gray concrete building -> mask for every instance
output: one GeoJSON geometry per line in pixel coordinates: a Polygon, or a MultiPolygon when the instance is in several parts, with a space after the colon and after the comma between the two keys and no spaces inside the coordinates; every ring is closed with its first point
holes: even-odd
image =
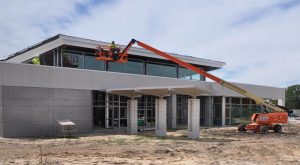
{"type": "MultiPolygon", "coordinates": [[[[188,137],[192,139],[199,139],[199,127],[206,126],[221,126],[238,124],[244,120],[248,120],[252,113],[262,111],[261,107],[255,105],[254,101],[215,83],[206,81],[205,77],[181,67],[146,50],[134,47],[129,52],[129,62],[124,64],[99,61],[95,60],[95,48],[100,45],[107,45],[108,43],[63,35],[58,35],[9,56],[8,58],[0,62],[0,137],[27,137],[56,136],[56,121],[62,119],[69,119],[76,123],[79,133],[91,133],[95,131],[122,131],[129,134],[136,134],[139,128],[154,128],[157,136],[165,136],[168,128],[188,128],[188,137]],[[39,56],[41,64],[36,66],[31,63],[32,58],[39,56]]],[[[284,105],[285,92],[284,88],[279,88],[247,84],[234,83],[238,86],[266,99],[275,100],[279,105],[284,105]]],[[[220,69],[226,64],[223,62],[210,60],[175,54],[171,54],[206,71],[220,69]]]]}

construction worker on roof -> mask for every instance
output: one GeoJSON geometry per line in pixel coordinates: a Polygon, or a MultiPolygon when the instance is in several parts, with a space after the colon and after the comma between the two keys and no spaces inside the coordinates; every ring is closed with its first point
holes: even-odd
{"type": "Polygon", "coordinates": [[[39,56],[37,56],[32,59],[32,63],[36,65],[40,65],[40,60],[39,56]]]}

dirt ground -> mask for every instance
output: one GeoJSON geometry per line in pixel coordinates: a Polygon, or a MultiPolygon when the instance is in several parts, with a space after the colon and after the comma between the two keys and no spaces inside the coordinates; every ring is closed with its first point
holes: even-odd
{"type": "Polygon", "coordinates": [[[39,164],[42,158],[43,164],[210,164],[214,165],[223,164],[280,164],[284,165],[293,164],[300,164],[300,123],[293,123],[284,128],[285,133],[279,134],[271,132],[267,134],[243,133],[236,132],[236,127],[210,128],[201,128],[201,136],[200,140],[187,140],[187,130],[169,131],[167,138],[156,138],[153,132],[145,132],[138,135],[112,135],[98,134],[69,139],[58,138],[46,139],[12,139],[0,138],[0,164],[39,164]]]}

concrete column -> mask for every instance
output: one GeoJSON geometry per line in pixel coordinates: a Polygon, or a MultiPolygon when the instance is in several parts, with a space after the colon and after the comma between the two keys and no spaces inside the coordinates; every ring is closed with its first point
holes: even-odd
{"type": "Polygon", "coordinates": [[[127,105],[127,133],[132,134],[137,134],[138,127],[137,118],[138,102],[137,100],[131,99],[132,100],[128,100],[127,105]]]}
{"type": "Polygon", "coordinates": [[[188,102],[188,138],[191,139],[199,139],[200,133],[199,129],[200,115],[200,99],[189,99],[188,102]]]}
{"type": "Polygon", "coordinates": [[[285,100],[283,99],[278,99],[278,105],[285,106],[285,100]]]}
{"type": "Polygon", "coordinates": [[[105,128],[109,128],[109,94],[108,93],[104,94],[106,95],[105,98],[105,128]]]}
{"type": "Polygon", "coordinates": [[[155,122],[156,130],[155,128],[156,136],[161,137],[166,136],[167,125],[167,121],[166,110],[167,109],[166,105],[167,103],[165,99],[156,99],[155,104],[155,122]]]}
{"type": "Polygon", "coordinates": [[[172,115],[171,120],[172,124],[171,128],[176,129],[177,127],[177,96],[178,95],[174,94],[170,96],[172,97],[172,103],[171,107],[172,113],[171,113],[172,115]]]}
{"type": "Polygon", "coordinates": [[[226,98],[224,95],[222,98],[222,126],[225,126],[226,116],[226,98]]]}
{"type": "Polygon", "coordinates": [[[212,100],[211,96],[207,96],[205,99],[205,126],[209,127],[210,126],[212,125],[211,117],[212,115],[212,111],[211,106],[212,102],[211,98],[212,100]]]}

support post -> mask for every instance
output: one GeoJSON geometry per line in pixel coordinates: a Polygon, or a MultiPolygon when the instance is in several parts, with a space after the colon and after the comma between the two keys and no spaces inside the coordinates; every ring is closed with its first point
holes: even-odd
{"type": "Polygon", "coordinates": [[[278,99],[278,105],[283,106],[285,106],[285,100],[283,99],[278,99]]]}
{"type": "Polygon", "coordinates": [[[226,97],[224,96],[222,96],[222,126],[225,126],[226,118],[226,97]]]}
{"type": "Polygon", "coordinates": [[[129,100],[128,99],[127,108],[127,113],[128,111],[127,120],[127,133],[132,134],[137,134],[138,127],[137,124],[137,113],[138,105],[138,101],[133,98],[129,100]]]}
{"type": "Polygon", "coordinates": [[[200,115],[200,99],[189,99],[188,102],[188,138],[191,139],[199,139],[200,133],[199,129],[200,115]]]}
{"type": "Polygon", "coordinates": [[[156,136],[161,137],[166,136],[167,124],[166,108],[167,109],[166,103],[167,103],[165,99],[163,99],[159,98],[161,99],[156,99],[155,104],[155,128],[156,136]]]}

